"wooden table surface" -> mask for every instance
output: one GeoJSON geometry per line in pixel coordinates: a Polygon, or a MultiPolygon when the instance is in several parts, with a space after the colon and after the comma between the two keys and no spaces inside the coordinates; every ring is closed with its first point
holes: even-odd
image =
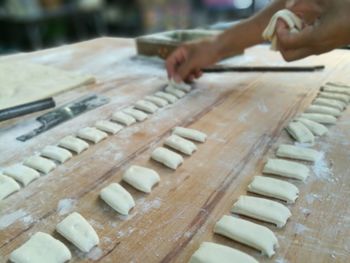
{"type": "MultiPolygon", "coordinates": [[[[334,126],[330,127],[329,135],[318,139],[314,148],[324,152],[324,158],[311,167],[313,172],[305,183],[293,181],[300,189],[300,196],[295,205],[288,205],[292,212],[292,216],[284,228],[278,229],[272,225],[263,223],[277,235],[280,245],[275,256],[268,259],[255,250],[213,234],[213,226],[224,214],[228,215],[235,200],[241,195],[246,193],[246,189],[253,176],[260,175],[267,158],[274,157],[276,147],[281,143],[293,143],[284,130],[287,123],[308,106],[317,93],[321,84],[330,79],[350,83],[350,51],[337,50],[327,54],[302,60],[292,64],[301,65],[325,64],[326,70],[314,73],[241,73],[207,74],[194,84],[195,89],[187,96],[170,107],[160,110],[146,121],[127,128],[90,148],[1,202],[0,207],[0,257],[6,262],[10,253],[37,231],[47,232],[66,243],[73,255],[72,262],[186,262],[203,241],[211,241],[237,248],[253,256],[260,262],[350,262],[350,208],[349,204],[350,184],[350,109],[346,110],[334,126]],[[100,190],[112,182],[120,182],[124,170],[133,164],[144,165],[156,170],[161,175],[161,181],[150,194],[144,194],[122,183],[136,200],[136,206],[128,217],[120,216],[99,199],[100,190]],[[162,144],[173,128],[179,125],[194,128],[208,133],[208,142],[198,145],[198,151],[190,157],[186,157],[183,165],[174,172],[150,160],[151,150],[162,144]],[[81,213],[92,225],[100,237],[100,245],[87,254],[81,253],[55,232],[55,225],[74,210],[81,213]]],[[[37,153],[46,145],[53,144],[66,135],[73,134],[80,128],[93,125],[96,120],[109,118],[112,113],[164,87],[167,78],[162,61],[135,57],[134,42],[129,39],[101,38],[95,40],[44,51],[1,58],[0,61],[20,60],[51,65],[61,68],[95,75],[98,79],[96,84],[66,92],[55,97],[59,105],[93,92],[111,97],[111,103],[82,115],[24,143],[14,139],[33,128],[36,114],[0,123],[0,168],[22,161],[27,157],[37,153]]],[[[226,61],[232,65],[285,65],[279,54],[269,51],[267,46],[257,46],[246,51],[245,55],[226,61]]]]}

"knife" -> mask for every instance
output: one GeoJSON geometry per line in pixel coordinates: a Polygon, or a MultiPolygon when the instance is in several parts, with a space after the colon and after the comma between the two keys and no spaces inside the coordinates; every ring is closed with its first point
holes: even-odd
{"type": "Polygon", "coordinates": [[[230,72],[311,72],[323,70],[325,67],[324,65],[308,66],[226,66],[219,65],[211,67],[205,68],[202,69],[203,73],[209,73],[230,72]]]}

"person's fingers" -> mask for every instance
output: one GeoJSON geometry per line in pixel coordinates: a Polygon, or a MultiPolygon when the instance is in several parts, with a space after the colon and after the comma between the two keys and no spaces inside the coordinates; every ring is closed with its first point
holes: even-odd
{"type": "Polygon", "coordinates": [[[188,52],[187,51],[185,47],[180,47],[177,49],[167,58],[166,63],[166,67],[168,74],[168,78],[174,77],[176,74],[177,67],[186,60],[188,52]]]}
{"type": "Polygon", "coordinates": [[[276,29],[276,34],[278,42],[279,47],[283,49],[297,49],[302,48],[309,45],[314,42],[317,41],[317,32],[315,32],[315,28],[312,26],[306,26],[303,30],[297,33],[290,33],[289,30],[284,30],[286,29],[280,27],[276,29]]]}
{"type": "Polygon", "coordinates": [[[313,51],[313,49],[307,47],[305,48],[296,49],[284,50],[280,50],[280,52],[285,60],[288,61],[292,61],[307,57],[308,56],[312,55],[316,52],[313,51]]]}
{"type": "Polygon", "coordinates": [[[185,62],[180,65],[179,66],[175,75],[175,77],[177,77],[181,79],[181,80],[186,79],[187,79],[190,74],[191,74],[194,69],[196,69],[195,62],[192,60],[186,60],[185,62]]]}
{"type": "Polygon", "coordinates": [[[201,70],[199,69],[197,69],[194,73],[195,78],[200,78],[202,75],[203,74],[201,70]]]}
{"type": "Polygon", "coordinates": [[[320,1],[300,0],[296,0],[294,1],[287,1],[286,6],[286,8],[290,10],[298,16],[303,20],[305,24],[313,24],[316,19],[321,15],[322,11],[322,5],[320,1]]]}

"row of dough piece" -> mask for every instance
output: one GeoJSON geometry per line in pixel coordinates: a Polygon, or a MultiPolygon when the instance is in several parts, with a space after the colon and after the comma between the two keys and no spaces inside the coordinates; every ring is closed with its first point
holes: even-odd
{"type": "Polygon", "coordinates": [[[191,86],[184,83],[176,84],[172,80],[163,92],[157,92],[152,96],[147,96],[142,100],[137,101],[134,106],[117,112],[112,115],[113,122],[109,120],[101,120],[96,122],[94,127],[85,127],[77,132],[77,137],[71,135],[65,137],[59,141],[58,145],[50,145],[45,147],[40,154],[40,156],[33,156],[28,158],[21,164],[16,164],[5,169],[0,175],[0,200],[19,190],[20,186],[16,181],[20,182],[23,186],[27,186],[31,182],[40,177],[40,172],[46,174],[55,169],[57,165],[54,161],[59,163],[63,163],[73,157],[71,151],[79,154],[90,147],[86,140],[95,144],[108,137],[108,133],[115,134],[125,127],[134,123],[142,121],[149,117],[147,113],[154,113],[160,107],[164,107],[169,103],[173,103],[184,96],[186,92],[191,91],[191,86]]]}

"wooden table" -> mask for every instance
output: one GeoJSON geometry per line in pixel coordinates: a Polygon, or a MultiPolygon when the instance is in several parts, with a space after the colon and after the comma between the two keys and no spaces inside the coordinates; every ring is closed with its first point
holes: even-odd
{"type": "MultiPolygon", "coordinates": [[[[202,241],[211,241],[237,248],[250,254],[261,262],[350,262],[350,210],[349,201],[350,111],[346,110],[335,125],[331,127],[329,135],[318,139],[315,148],[325,153],[325,158],[312,167],[313,173],[306,183],[292,181],[300,188],[300,196],[295,205],[288,206],[293,214],[285,228],[279,229],[269,224],[264,224],[274,231],[279,239],[280,247],[273,259],[267,259],[254,250],[222,237],[213,234],[213,226],[222,215],[229,214],[234,201],[241,195],[246,193],[247,186],[254,175],[259,175],[267,158],[274,157],[276,147],[283,142],[292,143],[284,128],[288,122],[308,106],[317,93],[321,84],[329,80],[350,82],[350,52],[339,50],[320,56],[313,57],[294,63],[299,65],[326,64],[326,71],[314,73],[241,73],[207,74],[194,84],[195,90],[172,106],[161,110],[144,122],[129,127],[90,148],[1,202],[0,223],[0,253],[6,262],[10,253],[37,231],[47,232],[66,243],[73,255],[73,262],[91,261],[108,262],[187,262],[202,241]],[[136,206],[129,217],[121,217],[98,198],[100,190],[112,182],[120,182],[124,170],[133,164],[145,165],[156,170],[161,176],[160,184],[154,188],[151,194],[144,194],[122,183],[136,200],[136,206]],[[201,130],[209,135],[207,142],[198,146],[198,151],[190,157],[186,157],[183,165],[174,172],[150,160],[150,152],[156,147],[161,145],[173,127],[178,125],[185,126],[201,130]],[[87,254],[81,253],[54,231],[56,225],[71,211],[78,211],[90,222],[100,237],[100,245],[87,254]]],[[[80,128],[91,125],[97,120],[109,118],[112,113],[165,86],[166,76],[163,64],[157,60],[148,61],[134,56],[134,41],[126,39],[101,38],[95,40],[34,53],[6,57],[1,60],[22,60],[51,65],[61,68],[95,75],[98,80],[96,84],[70,91],[55,97],[59,105],[92,92],[103,94],[112,98],[109,104],[82,115],[23,144],[14,138],[33,128],[33,119],[37,114],[5,122],[0,124],[0,167],[6,167],[40,151],[44,146],[55,143],[64,136],[74,133],[80,128]]],[[[268,50],[268,46],[258,46],[247,50],[245,55],[227,62],[236,65],[285,65],[279,54],[268,50]]]]}

